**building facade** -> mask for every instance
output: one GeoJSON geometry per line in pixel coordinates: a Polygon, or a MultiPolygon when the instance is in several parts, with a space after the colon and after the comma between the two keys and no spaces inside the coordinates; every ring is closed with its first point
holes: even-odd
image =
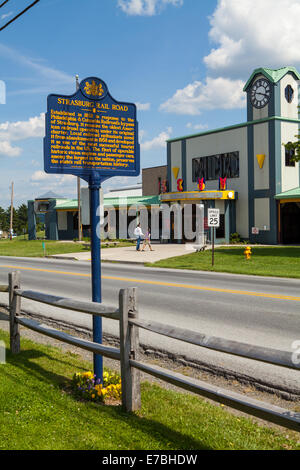
{"type": "Polygon", "coordinates": [[[161,201],[170,204],[176,202],[182,205],[204,203],[206,214],[209,207],[219,209],[221,217],[220,227],[217,231],[217,243],[229,242],[230,234],[238,232],[241,237],[255,243],[271,244],[284,243],[300,243],[300,175],[299,162],[293,162],[291,153],[285,149],[284,144],[295,141],[299,130],[300,121],[298,111],[299,102],[298,87],[300,75],[294,67],[286,67],[276,70],[263,68],[255,69],[243,89],[247,95],[247,122],[197,134],[167,140],[167,174],[169,191],[161,195],[161,201]]]}
{"type": "Polygon", "coordinates": [[[158,166],[149,168],[142,169],[142,190],[144,196],[149,196],[158,195],[168,190],[167,173],[167,164],[162,166],[158,166]]]}
{"type": "MultiPolygon", "coordinates": [[[[101,208],[103,208],[104,224],[103,229],[108,237],[113,239],[117,238],[126,239],[134,238],[134,230],[138,221],[142,223],[145,231],[151,221],[151,211],[159,212],[160,202],[159,195],[142,196],[142,185],[135,185],[126,187],[111,191],[103,196],[100,189],[101,208]]],[[[78,198],[63,198],[52,193],[48,193],[34,200],[28,201],[28,231],[30,240],[36,240],[36,218],[38,214],[44,214],[45,218],[45,238],[49,240],[71,240],[78,239],[78,198]]],[[[83,237],[90,237],[89,191],[88,187],[81,187],[81,227],[83,237]]],[[[159,221],[159,213],[157,218],[159,221]]]]}

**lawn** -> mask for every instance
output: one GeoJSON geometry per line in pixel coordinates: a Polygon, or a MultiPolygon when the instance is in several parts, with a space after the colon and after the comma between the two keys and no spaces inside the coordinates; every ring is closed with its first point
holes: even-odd
{"type": "MultiPolygon", "coordinates": [[[[23,338],[21,342],[21,354],[12,357],[7,351],[7,364],[0,364],[0,449],[5,450],[27,449],[129,450],[183,450],[222,449],[300,449],[300,445],[297,434],[289,431],[282,432],[254,424],[250,419],[233,416],[220,405],[213,405],[195,396],[164,389],[146,382],[142,384],[142,410],[137,413],[126,414],[119,405],[104,405],[77,400],[68,387],[73,373],[91,369],[91,365],[78,356],[46,345],[41,345],[23,338]]],[[[0,329],[0,339],[8,345],[8,335],[0,329]]]]}
{"type": "MultiPolygon", "coordinates": [[[[79,243],[54,241],[48,240],[32,240],[28,241],[21,236],[10,240],[4,239],[0,240],[0,256],[32,257],[40,257],[59,254],[85,252],[90,251],[89,243],[83,244],[79,243]],[[43,243],[46,247],[44,252],[43,243]]],[[[102,248],[107,248],[127,246],[131,246],[133,244],[128,241],[117,241],[118,243],[109,240],[107,241],[103,241],[101,245],[102,248]]]]}
{"type": "Polygon", "coordinates": [[[245,247],[219,247],[215,249],[214,264],[212,268],[212,251],[208,250],[204,252],[194,252],[186,255],[170,258],[153,263],[148,263],[147,266],[169,268],[211,271],[255,275],[300,278],[300,247],[263,247],[256,246],[251,247],[252,251],[251,259],[247,260],[245,258],[244,251],[245,247]]]}
{"type": "Polygon", "coordinates": [[[83,251],[88,251],[88,249],[80,244],[74,243],[66,243],[54,241],[30,240],[30,241],[20,238],[16,238],[12,240],[0,240],[0,256],[32,257],[40,257],[44,256],[43,242],[45,245],[45,254],[49,255],[82,252],[83,251]]]}

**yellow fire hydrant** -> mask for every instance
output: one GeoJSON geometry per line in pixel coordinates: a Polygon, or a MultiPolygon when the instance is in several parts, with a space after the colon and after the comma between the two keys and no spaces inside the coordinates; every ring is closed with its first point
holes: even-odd
{"type": "Polygon", "coordinates": [[[249,246],[247,246],[244,251],[244,253],[246,260],[252,259],[251,258],[251,253],[252,255],[251,247],[249,246]]]}

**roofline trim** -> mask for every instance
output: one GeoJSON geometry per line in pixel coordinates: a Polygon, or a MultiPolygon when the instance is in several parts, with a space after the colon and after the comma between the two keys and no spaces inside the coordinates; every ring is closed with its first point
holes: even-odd
{"type": "Polygon", "coordinates": [[[294,119],[286,118],[279,116],[272,116],[270,117],[252,121],[249,121],[244,123],[233,125],[222,128],[215,129],[200,133],[188,135],[172,139],[165,140],[167,141],[165,142],[170,143],[190,138],[193,138],[201,136],[208,135],[220,132],[246,127],[250,125],[253,125],[271,121],[274,120],[278,120],[280,121],[296,123],[300,125],[300,119],[294,119]]]}

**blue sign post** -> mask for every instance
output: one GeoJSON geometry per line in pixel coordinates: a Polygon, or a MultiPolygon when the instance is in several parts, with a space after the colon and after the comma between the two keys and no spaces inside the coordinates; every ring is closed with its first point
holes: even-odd
{"type": "MultiPolygon", "coordinates": [[[[136,107],[134,103],[119,102],[112,98],[105,83],[100,78],[93,77],[84,79],[80,84],[77,91],[73,95],[65,96],[52,94],[48,96],[46,119],[46,135],[44,141],[44,168],[46,173],[65,174],[72,174],[85,180],[89,183],[90,199],[91,242],[92,276],[92,301],[101,303],[102,299],[101,290],[101,272],[100,209],[99,190],[103,181],[114,176],[138,176],[140,172],[140,152],[138,140],[138,124],[136,120],[136,107]]],[[[102,343],[102,317],[93,316],[93,342],[102,343]]],[[[103,381],[103,366],[102,357],[94,354],[94,372],[97,378],[103,381]]]]}

